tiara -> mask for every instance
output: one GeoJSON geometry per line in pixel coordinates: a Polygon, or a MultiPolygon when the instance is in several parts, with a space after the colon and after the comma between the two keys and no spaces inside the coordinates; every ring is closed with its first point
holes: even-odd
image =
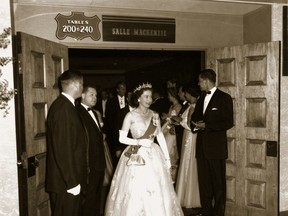
{"type": "Polygon", "coordinates": [[[135,92],[140,90],[144,88],[152,88],[152,85],[149,83],[142,83],[144,84],[140,85],[136,88],[135,88],[133,92],[135,93],[135,92]]]}

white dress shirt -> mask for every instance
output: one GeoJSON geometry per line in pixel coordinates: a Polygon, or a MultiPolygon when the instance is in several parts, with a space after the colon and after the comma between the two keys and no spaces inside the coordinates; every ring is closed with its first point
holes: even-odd
{"type": "Polygon", "coordinates": [[[86,105],[82,103],[81,104],[88,112],[94,121],[98,127],[99,129],[100,127],[96,118],[92,110],[90,110],[88,111],[88,108],[91,108],[86,105]]]}
{"type": "Polygon", "coordinates": [[[207,107],[211,99],[217,88],[216,87],[212,87],[214,88],[210,89],[210,93],[209,94],[207,93],[204,100],[203,111],[204,114],[205,112],[207,107]]]}
{"type": "Polygon", "coordinates": [[[122,96],[122,97],[118,95],[117,95],[120,107],[120,109],[124,108],[125,106],[125,96],[122,96]]]}
{"type": "Polygon", "coordinates": [[[63,95],[75,106],[75,99],[71,96],[69,94],[62,92],[60,93],[63,95]]]}

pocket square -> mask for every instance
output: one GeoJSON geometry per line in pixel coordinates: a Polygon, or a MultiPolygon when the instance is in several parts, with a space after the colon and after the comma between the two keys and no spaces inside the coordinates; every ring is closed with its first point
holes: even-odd
{"type": "Polygon", "coordinates": [[[210,110],[214,111],[218,110],[218,108],[213,108],[210,110]]]}

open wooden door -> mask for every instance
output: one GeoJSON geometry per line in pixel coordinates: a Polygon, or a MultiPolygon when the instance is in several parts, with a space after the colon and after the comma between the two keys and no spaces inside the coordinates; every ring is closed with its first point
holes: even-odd
{"type": "Polygon", "coordinates": [[[45,124],[47,114],[49,107],[55,98],[58,96],[59,92],[57,85],[57,78],[64,70],[68,69],[68,47],[63,45],[23,33],[18,32],[15,39],[16,46],[14,56],[18,56],[15,68],[15,83],[18,93],[16,97],[17,141],[17,147],[19,182],[20,210],[20,215],[39,216],[46,216],[50,215],[49,197],[45,190],[46,151],[45,124]]]}
{"type": "Polygon", "coordinates": [[[229,143],[229,157],[226,164],[227,170],[227,203],[226,216],[273,216],[278,215],[278,158],[279,124],[279,86],[280,42],[269,42],[271,43],[251,44],[240,46],[219,48],[208,50],[207,53],[206,66],[215,70],[218,78],[217,83],[220,89],[228,93],[232,96],[234,103],[234,127],[228,131],[229,143]]]}

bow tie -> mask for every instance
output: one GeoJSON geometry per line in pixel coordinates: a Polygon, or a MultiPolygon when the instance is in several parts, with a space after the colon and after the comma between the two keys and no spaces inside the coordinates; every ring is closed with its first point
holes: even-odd
{"type": "Polygon", "coordinates": [[[211,91],[207,91],[206,94],[211,94],[211,91]]]}
{"type": "Polygon", "coordinates": [[[88,111],[93,110],[92,108],[87,108],[88,111]]]}

